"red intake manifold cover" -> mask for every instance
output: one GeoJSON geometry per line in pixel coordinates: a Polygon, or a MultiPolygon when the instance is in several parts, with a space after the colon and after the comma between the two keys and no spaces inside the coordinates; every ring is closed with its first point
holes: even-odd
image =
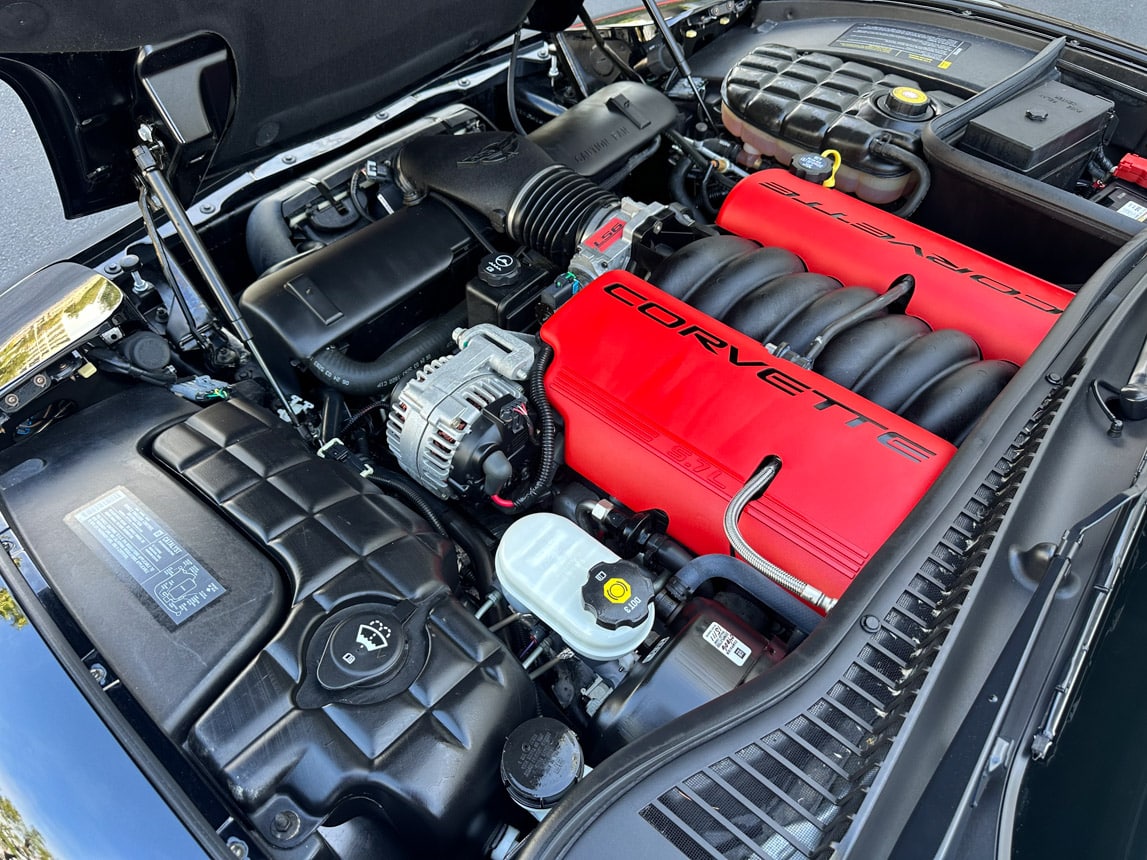
{"type": "Polygon", "coordinates": [[[662,508],[670,515],[670,534],[698,553],[729,553],[721,521],[729,501],[769,455],[779,455],[783,466],[762,500],[750,504],[740,523],[749,543],[771,560],[835,598],[840,596],[860,569],[910,511],[953,455],[954,446],[817,374],[772,356],[763,346],[627,273],[617,272],[598,278],[557,311],[542,327],[542,338],[554,348],[555,357],[545,379],[548,396],[566,421],[566,460],[569,466],[635,510],[662,508]]]}
{"type": "Polygon", "coordinates": [[[838,191],[799,179],[780,169],[770,169],[740,181],[727,198],[717,218],[719,225],[741,236],[787,249],[800,256],[810,271],[834,277],[845,283],[885,291],[900,274],[910,273],[916,277],[916,289],[907,311],[938,329],[959,329],[975,339],[987,359],[1006,359],[1022,366],[1073,297],[1069,291],[838,191]]]}

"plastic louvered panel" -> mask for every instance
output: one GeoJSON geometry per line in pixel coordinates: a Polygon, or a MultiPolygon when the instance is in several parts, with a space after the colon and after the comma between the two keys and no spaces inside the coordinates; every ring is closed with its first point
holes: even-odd
{"type": "Polygon", "coordinates": [[[1006,504],[1030,454],[1041,439],[1060,401],[1048,400],[964,508],[957,525],[946,534],[840,679],[802,714],[775,731],[683,780],[641,811],[639,815],[689,859],[759,857],[774,860],[827,857],[844,834],[884,758],[913,697],[937,652],[976,568],[963,553],[992,530],[999,505],[1006,504]]]}

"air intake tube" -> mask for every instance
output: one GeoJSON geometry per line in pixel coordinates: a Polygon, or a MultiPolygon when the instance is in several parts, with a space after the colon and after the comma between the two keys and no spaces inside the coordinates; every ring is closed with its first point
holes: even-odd
{"type": "Polygon", "coordinates": [[[567,263],[578,243],[621,205],[617,196],[553,160],[542,148],[525,138],[505,131],[453,136],[424,136],[401,150],[396,165],[406,189],[420,195],[435,191],[484,215],[495,229],[558,262],[567,263]]]}

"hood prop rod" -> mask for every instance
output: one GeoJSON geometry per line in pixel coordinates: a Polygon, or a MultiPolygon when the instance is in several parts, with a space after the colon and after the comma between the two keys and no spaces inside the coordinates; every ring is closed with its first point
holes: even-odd
{"type": "MultiPolygon", "coordinates": [[[[150,147],[142,145],[133,148],[132,153],[139,170],[139,177],[146,189],[150,191],[168,217],[176,234],[184,244],[195,266],[208,286],[236,336],[251,355],[267,380],[275,396],[282,403],[286,416],[300,432],[304,432],[287,396],[254,343],[253,335],[240,310],[178,198],[161,169],[157,159],[150,147]]],[[[156,247],[156,255],[166,253],[164,248],[156,247]]],[[[179,290],[178,284],[172,284],[172,289],[179,290]]]]}

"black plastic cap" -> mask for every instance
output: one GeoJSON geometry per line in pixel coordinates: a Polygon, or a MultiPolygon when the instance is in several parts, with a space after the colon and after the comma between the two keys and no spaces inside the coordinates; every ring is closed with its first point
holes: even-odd
{"type": "Polygon", "coordinates": [[[790,164],[790,171],[798,177],[817,184],[821,184],[830,178],[833,172],[833,161],[829,158],[813,152],[799,153],[793,157],[790,164]]]}
{"type": "Polygon", "coordinates": [[[601,563],[592,568],[582,589],[583,605],[595,615],[598,626],[613,630],[623,626],[638,627],[645,622],[650,610],[654,592],[652,581],[644,570],[633,562],[620,561],[612,563],[601,563]]]}
{"type": "Polygon", "coordinates": [[[584,770],[584,755],[575,732],[557,719],[546,717],[538,717],[521,724],[507,738],[503,749],[500,768],[502,781],[511,797],[519,804],[530,809],[544,809],[556,804],[576,783],[584,770]]]}
{"type": "Polygon", "coordinates": [[[136,367],[149,372],[159,371],[169,364],[172,356],[170,347],[166,339],[153,332],[142,331],[131,334],[122,341],[119,346],[120,351],[129,362],[136,367]]]}
{"type": "Polygon", "coordinates": [[[914,87],[902,86],[893,89],[888,93],[884,106],[890,114],[899,118],[911,120],[921,120],[930,118],[933,112],[930,98],[921,90],[914,87]]]}
{"type": "Polygon", "coordinates": [[[490,286],[501,286],[512,285],[520,279],[522,268],[520,262],[514,255],[505,253],[490,253],[479,262],[478,275],[479,279],[490,286]]]}
{"type": "Polygon", "coordinates": [[[389,609],[373,606],[351,608],[332,633],[317,667],[317,676],[320,684],[328,690],[334,691],[380,683],[391,677],[402,667],[407,648],[407,638],[400,619],[389,609]]]}

